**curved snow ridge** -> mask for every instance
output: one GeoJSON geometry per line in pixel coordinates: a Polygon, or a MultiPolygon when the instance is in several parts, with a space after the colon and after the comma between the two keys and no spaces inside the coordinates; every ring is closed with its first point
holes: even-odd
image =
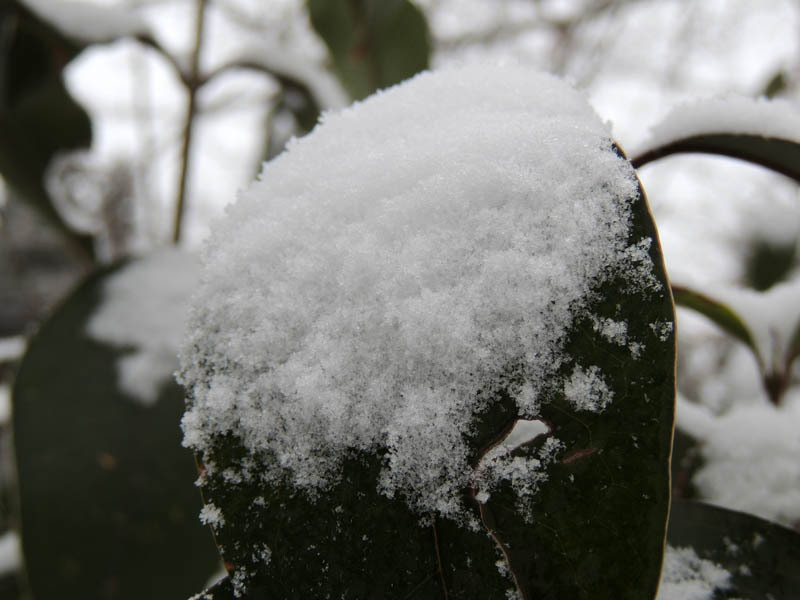
{"type": "MultiPolygon", "coordinates": [[[[562,346],[575,318],[585,316],[590,295],[609,274],[627,271],[634,290],[657,288],[645,242],[626,246],[637,183],[630,164],[615,152],[609,133],[581,95],[556,78],[520,67],[480,64],[423,74],[339,112],[330,112],[310,135],[294,141],[227,210],[227,218],[217,223],[204,250],[205,267],[183,346],[180,377],[191,395],[183,420],[184,444],[203,454],[221,434],[234,433],[261,464],[239,467],[245,475],[269,483],[284,479],[313,494],[334,484],[343,457],[355,451],[388,453],[378,488],[388,496],[400,495],[419,513],[456,516],[462,509],[459,492],[476,481],[466,440],[474,418],[502,390],[511,394],[523,419],[537,418],[543,384],[567,361],[562,346]]],[[[611,398],[599,372],[585,382],[586,407],[601,410],[611,398]]]]}

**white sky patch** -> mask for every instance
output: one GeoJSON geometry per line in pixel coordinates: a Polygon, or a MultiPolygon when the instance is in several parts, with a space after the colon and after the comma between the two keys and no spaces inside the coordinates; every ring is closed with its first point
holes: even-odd
{"type": "Polygon", "coordinates": [[[134,10],[124,4],[105,6],[97,3],[77,0],[20,0],[24,4],[67,36],[89,42],[101,42],[113,40],[124,36],[147,32],[147,27],[134,10]]]}
{"type": "Polygon", "coordinates": [[[87,334],[95,340],[117,347],[134,346],[132,353],[123,356],[117,361],[118,379],[122,390],[145,405],[152,405],[157,400],[159,388],[171,377],[178,366],[177,354],[183,332],[183,325],[191,293],[197,282],[200,270],[195,256],[187,253],[170,249],[152,254],[146,258],[132,262],[107,280],[103,291],[104,297],[100,306],[87,323],[87,334]]]}
{"type": "Polygon", "coordinates": [[[27,341],[24,336],[14,336],[0,339],[0,362],[11,362],[20,359],[24,353],[27,345],[27,341]]]}
{"type": "Polygon", "coordinates": [[[4,576],[12,573],[20,569],[22,565],[21,547],[18,535],[14,532],[8,531],[0,535],[0,576],[4,576]]]}
{"type": "MultiPolygon", "coordinates": [[[[607,130],[580,95],[556,79],[519,67],[481,64],[420,76],[337,113],[327,113],[312,134],[291,143],[285,153],[266,165],[260,176],[214,228],[204,252],[205,270],[191,310],[189,333],[183,344],[181,377],[194,399],[183,418],[184,444],[203,453],[214,436],[234,431],[246,447],[271,464],[265,473],[290,473],[294,486],[311,491],[332,485],[340,459],[350,451],[390,450],[380,488],[387,496],[399,493],[418,511],[452,516],[460,511],[458,493],[473,479],[464,437],[473,417],[499,389],[509,389],[522,415],[536,417],[538,390],[562,361],[562,342],[575,317],[584,314],[589,293],[610,271],[628,269],[641,246],[625,247],[635,183],[629,164],[614,154],[607,130]]],[[[632,285],[647,287],[653,274],[637,262],[632,285]]],[[[605,406],[611,395],[597,383],[594,406],[605,406]]]]}
{"type": "Polygon", "coordinates": [[[712,561],[700,558],[691,547],[677,548],[667,545],[665,553],[660,587],[656,600],[713,600],[716,591],[723,591],[729,588],[731,574],[722,567],[712,561]]]}
{"type": "Polygon", "coordinates": [[[587,370],[576,364],[571,375],[564,385],[564,393],[567,399],[573,406],[577,410],[587,411],[597,413],[601,412],[612,402],[614,394],[603,378],[598,366],[590,366],[587,370]]]}
{"type": "Polygon", "coordinates": [[[773,137],[800,142],[800,114],[795,104],[782,100],[755,99],[742,96],[732,96],[724,98],[697,100],[678,105],[658,124],[652,128],[650,137],[630,155],[635,156],[648,150],[660,147],[681,139],[698,135],[726,133],[731,134],[747,134],[764,137],[773,137]]]}
{"type": "Polygon", "coordinates": [[[11,415],[11,390],[9,384],[0,384],[0,426],[4,425],[9,422],[11,415]]]}

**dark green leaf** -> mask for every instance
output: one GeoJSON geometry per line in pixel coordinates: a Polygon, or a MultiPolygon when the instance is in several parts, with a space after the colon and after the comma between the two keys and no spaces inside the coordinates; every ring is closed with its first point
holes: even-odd
{"type": "Polygon", "coordinates": [[[22,544],[31,588],[37,600],[105,598],[112,599],[178,599],[201,587],[219,565],[216,549],[207,530],[196,521],[201,504],[193,484],[197,472],[191,454],[181,447],[180,417],[183,406],[182,390],[171,380],[162,386],[156,404],[147,407],[118,389],[115,360],[131,350],[109,347],[87,337],[85,325],[100,301],[103,283],[116,271],[112,269],[95,273],[46,321],[31,342],[19,368],[13,390],[13,421],[22,515],[22,544]]]}
{"type": "Polygon", "coordinates": [[[650,150],[632,159],[633,167],[638,168],[666,156],[685,153],[708,153],[742,159],[768,168],[800,182],[800,144],[791,140],[747,134],[737,134],[717,133],[690,136],[650,150]]]}
{"type": "Polygon", "coordinates": [[[726,332],[749,347],[760,362],[761,358],[753,336],[741,318],[730,308],[721,302],[685,287],[672,285],[672,291],[676,305],[693,309],[708,318],[726,332]]]}
{"type": "MultiPolygon", "coordinates": [[[[629,288],[624,273],[615,274],[599,288],[590,309],[595,318],[627,322],[629,339],[642,345],[635,350],[603,337],[589,317],[576,323],[567,342],[568,361],[547,388],[541,412],[551,431],[514,451],[517,455],[535,457],[553,437],[565,444],[547,469],[548,479],[530,501],[530,521],[518,510],[520,500],[509,485],[494,491],[486,504],[478,504],[469,488],[462,495],[478,524],[477,531],[442,518],[421,523],[420,515],[411,512],[402,498],[389,499],[375,489],[383,457],[353,453],[343,466],[340,483],[313,500],[288,484],[269,487],[256,481],[232,481],[223,475],[225,467],[254,459],[233,434],[217,438],[211,454],[214,463],[203,489],[206,501],[220,509],[226,520],[217,526],[217,538],[232,575],[213,590],[215,600],[230,600],[240,585],[248,598],[265,600],[330,597],[349,599],[505,599],[517,584],[525,599],[653,599],[658,584],[669,500],[669,459],[673,425],[675,339],[673,310],[659,247],[654,242],[649,249],[662,290],[643,292],[629,288]],[[603,413],[575,412],[563,395],[563,381],[576,365],[598,365],[615,397],[603,413]],[[497,563],[511,567],[505,575],[499,571],[497,563]]],[[[500,391],[490,409],[475,416],[470,434],[471,462],[474,466],[519,415],[507,391],[500,391]]],[[[627,243],[657,239],[643,193],[634,206],[634,225],[627,243]]]]}
{"type": "Polygon", "coordinates": [[[773,98],[781,94],[787,90],[789,84],[786,71],[784,69],[780,69],[773,75],[764,87],[762,95],[768,98],[773,98]]]}
{"type": "Polygon", "coordinates": [[[744,283],[748,286],[759,291],[766,291],[774,285],[786,280],[788,276],[796,264],[797,246],[796,242],[784,243],[768,239],[753,239],[747,249],[744,270],[744,283]]]}
{"type": "Polygon", "coordinates": [[[87,147],[91,141],[91,123],[86,112],[69,94],[63,83],[62,69],[82,48],[64,37],[25,8],[15,3],[0,9],[0,45],[5,51],[0,57],[0,172],[8,184],[17,192],[17,196],[29,202],[52,223],[68,234],[69,229],[52,206],[43,183],[43,176],[50,161],[58,152],[87,147]]]}
{"type": "Polygon", "coordinates": [[[429,63],[430,43],[427,23],[423,14],[415,5],[407,0],[347,0],[332,2],[325,0],[306,0],[313,26],[329,48],[336,74],[353,99],[362,99],[375,91],[400,82],[427,68],[429,63]]]}
{"type": "Polygon", "coordinates": [[[671,510],[667,542],[674,547],[692,547],[700,558],[713,561],[731,573],[731,588],[713,598],[746,598],[750,600],[770,600],[796,598],[800,597],[800,572],[797,567],[800,562],[800,535],[795,531],[750,515],[693,501],[675,501],[671,510]]]}

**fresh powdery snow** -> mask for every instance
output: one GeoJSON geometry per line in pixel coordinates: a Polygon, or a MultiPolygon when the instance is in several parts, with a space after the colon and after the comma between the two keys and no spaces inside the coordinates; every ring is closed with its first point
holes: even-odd
{"type": "Polygon", "coordinates": [[[631,156],[638,156],[681,139],[708,134],[739,134],[778,138],[800,142],[800,117],[795,104],[783,100],[753,99],[748,97],[731,95],[727,97],[697,100],[678,105],[659,124],[652,128],[650,137],[633,152],[631,156]]]}
{"type": "MultiPolygon", "coordinates": [[[[225,468],[267,485],[285,479],[312,496],[335,483],[342,460],[353,453],[386,450],[384,471],[377,486],[388,497],[400,496],[419,513],[458,517],[462,510],[459,491],[477,484],[466,441],[474,415],[485,409],[498,390],[510,390],[522,419],[536,420],[543,384],[570,360],[563,351],[565,337],[576,317],[585,316],[592,293],[609,273],[631,270],[632,285],[640,289],[655,286],[651,269],[630,267],[650,264],[648,242],[625,247],[637,185],[631,166],[614,152],[609,132],[579,94],[555,78],[520,67],[480,64],[423,74],[340,112],[325,114],[316,129],[270,163],[215,226],[204,250],[204,271],[194,299],[182,352],[180,378],[191,398],[183,419],[184,443],[209,459],[213,440],[232,432],[256,459],[225,468]]],[[[594,365],[578,365],[563,384],[575,408],[600,412],[614,399],[601,371],[594,365]]],[[[517,466],[511,485],[528,486],[559,450],[555,432],[537,458],[517,466]]]]}
{"type": "Polygon", "coordinates": [[[151,405],[156,402],[160,387],[172,377],[178,366],[177,354],[183,334],[183,326],[190,296],[199,278],[199,265],[195,256],[179,250],[166,249],[132,262],[108,278],[104,284],[102,302],[88,322],[86,328],[87,334],[95,340],[131,350],[116,361],[120,389],[144,405],[151,405]]]}

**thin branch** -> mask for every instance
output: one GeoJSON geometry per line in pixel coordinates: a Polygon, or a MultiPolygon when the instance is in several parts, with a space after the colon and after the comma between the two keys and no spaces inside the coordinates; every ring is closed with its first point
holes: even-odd
{"type": "Polygon", "coordinates": [[[207,0],[197,0],[197,10],[195,40],[195,45],[192,53],[188,81],[185,81],[187,89],[187,105],[181,157],[181,163],[174,222],[173,243],[177,244],[180,240],[185,203],[187,181],[189,169],[192,133],[196,112],[196,98],[197,92],[201,85],[199,77],[199,58],[202,45],[205,11],[207,0]]]}
{"type": "Polygon", "coordinates": [[[432,524],[437,564],[443,592],[444,600],[448,600],[449,596],[442,563],[435,518],[432,524]]]}

